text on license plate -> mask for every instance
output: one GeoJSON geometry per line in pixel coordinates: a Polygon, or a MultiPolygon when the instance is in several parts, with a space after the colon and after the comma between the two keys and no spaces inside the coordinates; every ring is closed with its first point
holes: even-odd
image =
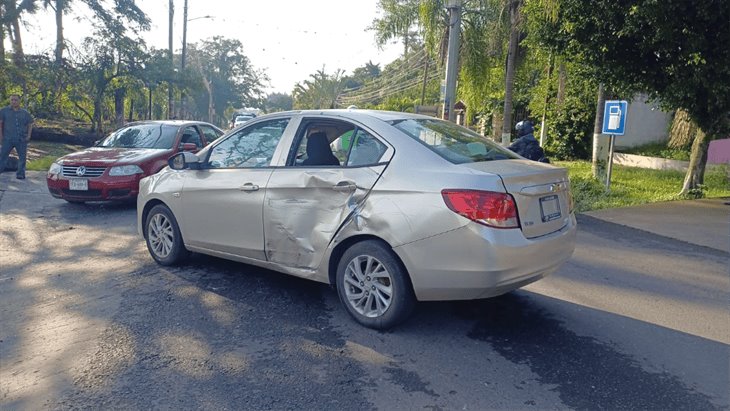
{"type": "Polygon", "coordinates": [[[561,214],[558,196],[556,195],[551,195],[540,198],[540,208],[542,221],[545,222],[551,221],[560,218],[561,214]]]}
{"type": "Polygon", "coordinates": [[[86,179],[70,179],[69,182],[69,188],[70,190],[83,191],[87,191],[88,189],[88,180],[86,179]]]}

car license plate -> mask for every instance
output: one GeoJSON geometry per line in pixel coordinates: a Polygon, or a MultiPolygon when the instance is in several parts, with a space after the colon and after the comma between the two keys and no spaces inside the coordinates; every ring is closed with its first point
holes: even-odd
{"type": "Polygon", "coordinates": [[[87,191],[88,189],[88,180],[86,179],[70,179],[69,182],[69,188],[70,190],[81,191],[87,191]]]}
{"type": "Polygon", "coordinates": [[[542,219],[543,222],[548,222],[560,218],[561,214],[558,196],[556,195],[551,195],[540,198],[540,207],[542,219]]]}

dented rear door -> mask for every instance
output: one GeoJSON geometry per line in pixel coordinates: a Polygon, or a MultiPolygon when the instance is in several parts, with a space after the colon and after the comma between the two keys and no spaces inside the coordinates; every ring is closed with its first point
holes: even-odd
{"type": "Polygon", "coordinates": [[[319,266],[327,246],[342,224],[356,207],[366,200],[367,195],[385,168],[385,164],[371,166],[350,168],[342,167],[295,167],[279,168],[274,171],[269,181],[264,206],[265,251],[268,260],[293,268],[315,269],[319,266]]]}

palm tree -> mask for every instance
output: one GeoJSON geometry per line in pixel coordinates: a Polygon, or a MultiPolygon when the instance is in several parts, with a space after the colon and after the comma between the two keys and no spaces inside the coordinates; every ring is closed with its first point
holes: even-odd
{"type": "Polygon", "coordinates": [[[503,145],[509,145],[511,138],[513,99],[514,78],[520,32],[519,25],[520,13],[519,15],[520,0],[509,0],[510,28],[509,42],[505,78],[505,92],[503,113],[502,142],[503,145]]]}
{"type": "MultiPolygon", "coordinates": [[[[102,3],[97,0],[81,0],[102,22],[104,27],[115,33],[125,32],[125,28],[122,24],[119,19],[122,19],[139,25],[141,29],[145,30],[149,29],[150,20],[142,10],[136,5],[134,1],[122,0],[114,0],[114,10],[107,10],[102,3]]],[[[43,7],[54,9],[56,25],[56,34],[55,61],[58,66],[62,66],[63,52],[65,47],[63,19],[63,15],[72,11],[73,0],[43,0],[43,7]]],[[[26,2],[35,0],[23,0],[26,2]]]]}
{"type": "Polygon", "coordinates": [[[335,108],[337,99],[344,89],[345,84],[344,71],[338,69],[332,75],[328,75],[324,68],[319,70],[310,76],[311,80],[306,80],[301,83],[297,83],[293,91],[292,96],[294,100],[294,108],[301,109],[328,109],[335,108]]]}

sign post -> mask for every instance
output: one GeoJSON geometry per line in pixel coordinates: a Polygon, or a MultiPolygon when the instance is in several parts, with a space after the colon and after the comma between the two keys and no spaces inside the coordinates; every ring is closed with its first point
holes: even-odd
{"type": "Polygon", "coordinates": [[[609,160],[607,170],[606,189],[610,191],[610,186],[612,169],[614,145],[615,136],[620,136],[625,134],[625,129],[628,106],[628,102],[623,100],[613,100],[605,102],[602,130],[602,134],[609,134],[609,160]]]}

